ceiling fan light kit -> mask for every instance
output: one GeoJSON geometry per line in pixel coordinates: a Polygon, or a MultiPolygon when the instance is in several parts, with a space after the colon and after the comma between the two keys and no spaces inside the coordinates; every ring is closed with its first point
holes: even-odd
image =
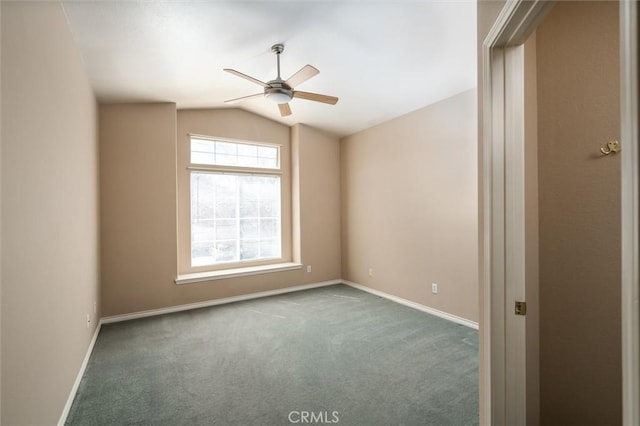
{"type": "Polygon", "coordinates": [[[295,87],[311,78],[319,73],[319,70],[310,65],[306,65],[285,81],[280,77],[280,55],[284,50],[284,44],[275,44],[270,49],[276,54],[277,62],[277,78],[266,83],[235,70],[231,69],[223,69],[225,71],[250,81],[263,87],[265,92],[224,101],[229,103],[251,98],[256,97],[263,96],[278,105],[281,116],[286,116],[291,115],[291,109],[288,104],[293,98],[297,98],[334,105],[339,101],[337,97],[330,96],[307,92],[302,92],[294,90],[295,87]]]}
{"type": "Polygon", "coordinates": [[[282,87],[271,87],[269,88],[265,88],[265,97],[271,101],[277,104],[288,103],[293,97],[293,91],[282,87]]]}

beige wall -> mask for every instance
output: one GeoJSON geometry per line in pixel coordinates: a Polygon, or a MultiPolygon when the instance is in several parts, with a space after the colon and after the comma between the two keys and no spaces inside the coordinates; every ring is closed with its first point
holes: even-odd
{"type": "Polygon", "coordinates": [[[342,257],[340,236],[341,232],[340,199],[341,183],[340,160],[340,141],[335,137],[306,125],[295,125],[293,143],[298,145],[299,154],[298,159],[299,164],[301,249],[302,262],[307,265],[313,264],[312,274],[318,271],[320,277],[307,279],[306,282],[313,282],[341,278],[341,265],[342,257]]]}
{"type": "Polygon", "coordinates": [[[154,104],[99,105],[101,236],[102,304],[104,316],[161,307],[174,297],[173,293],[177,254],[176,239],[176,183],[175,179],[176,163],[176,110],[174,103],[154,104]]]}
{"type": "Polygon", "coordinates": [[[618,2],[559,2],[537,29],[537,63],[539,160],[540,298],[540,359],[541,425],[621,424],[620,307],[620,156],[600,156],[599,147],[608,141],[620,137],[619,91],[618,2]]]}
{"type": "Polygon", "coordinates": [[[341,144],[342,182],[342,216],[343,278],[385,292],[473,321],[478,321],[477,252],[476,107],[476,91],[471,90],[343,139],[341,144]],[[439,285],[438,295],[431,294],[431,282],[439,285]],[[369,268],[373,268],[373,275],[369,276],[369,268]]]}
{"type": "Polygon", "coordinates": [[[104,316],[109,316],[239,295],[340,278],[340,212],[339,139],[305,126],[298,126],[292,130],[292,141],[299,149],[299,187],[302,263],[312,266],[312,272],[307,274],[306,269],[180,285],[173,282],[177,275],[176,186],[176,141],[184,141],[183,135],[190,132],[237,139],[269,138],[269,134],[287,137],[290,129],[270,120],[237,109],[190,111],[177,111],[172,104],[140,105],[100,105],[101,192],[102,200],[102,287],[104,316]]]}
{"type": "Polygon", "coordinates": [[[79,53],[75,47],[60,3],[2,2],[2,15],[2,238],[2,425],[40,425],[57,423],[89,345],[99,313],[94,313],[94,301],[99,303],[98,202],[98,152],[96,132],[96,105],[79,53]],[[86,326],[86,314],[91,316],[91,327],[86,326]]]}

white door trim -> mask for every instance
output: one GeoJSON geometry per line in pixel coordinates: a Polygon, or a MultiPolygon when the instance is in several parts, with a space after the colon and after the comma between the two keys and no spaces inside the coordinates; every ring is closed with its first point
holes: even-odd
{"type": "Polygon", "coordinates": [[[523,43],[556,2],[515,0],[507,2],[483,43],[483,157],[484,261],[481,267],[484,286],[483,299],[483,348],[482,361],[484,405],[482,409],[481,424],[504,425],[526,424],[526,372],[524,318],[514,317],[515,300],[524,300],[525,279],[524,246],[524,140],[523,43]]]}
{"type": "Polygon", "coordinates": [[[640,160],[639,137],[639,86],[638,21],[639,8],[636,1],[621,1],[620,14],[621,94],[621,149],[622,243],[622,360],[623,396],[623,425],[640,425],[640,320],[639,309],[640,277],[639,273],[640,251],[639,239],[640,231],[640,189],[639,166],[640,160]]]}
{"type": "Polygon", "coordinates": [[[505,372],[513,372],[518,378],[512,381],[508,376],[505,385],[506,425],[526,425],[526,325],[524,316],[514,316],[515,301],[525,301],[525,190],[524,87],[524,44],[516,47],[503,48],[505,70],[510,71],[504,73],[505,100],[504,145],[504,193],[506,205],[504,216],[505,228],[504,238],[505,282],[504,298],[505,306],[505,372]]]}
{"type": "MultiPolygon", "coordinates": [[[[481,409],[481,425],[526,424],[526,388],[525,359],[521,340],[513,336],[521,329],[513,317],[513,304],[524,282],[524,246],[517,228],[523,219],[524,192],[516,191],[524,178],[524,168],[520,158],[524,135],[523,121],[520,117],[523,99],[519,84],[523,70],[518,46],[523,44],[555,2],[515,0],[507,2],[483,44],[483,199],[484,263],[480,265],[484,286],[483,298],[482,339],[483,346],[482,363],[484,405],[481,409]]],[[[623,425],[640,425],[640,321],[639,306],[640,284],[640,172],[638,55],[638,6],[636,1],[624,0],[620,3],[621,55],[622,229],[622,323],[623,425]]]]}

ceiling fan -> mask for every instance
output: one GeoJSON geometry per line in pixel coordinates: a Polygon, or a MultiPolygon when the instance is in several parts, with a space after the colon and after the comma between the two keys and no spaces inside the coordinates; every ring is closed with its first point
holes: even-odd
{"type": "Polygon", "coordinates": [[[284,50],[284,44],[274,44],[271,49],[276,55],[277,61],[277,78],[266,83],[235,70],[231,69],[225,69],[223,70],[257,84],[264,88],[264,92],[225,101],[227,103],[263,96],[268,99],[278,104],[281,116],[285,117],[292,114],[291,109],[288,103],[293,98],[299,98],[334,105],[338,102],[338,98],[321,94],[292,90],[297,86],[318,74],[319,70],[310,65],[306,65],[294,74],[288,80],[283,80],[280,75],[280,55],[284,50]]]}

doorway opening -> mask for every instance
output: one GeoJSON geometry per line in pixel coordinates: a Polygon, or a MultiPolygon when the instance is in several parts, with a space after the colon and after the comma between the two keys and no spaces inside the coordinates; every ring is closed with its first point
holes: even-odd
{"type": "MultiPolygon", "coordinates": [[[[484,288],[482,302],[482,392],[484,401],[481,411],[483,424],[527,424],[527,405],[531,402],[527,395],[527,325],[525,317],[514,315],[514,302],[526,300],[526,257],[525,148],[524,43],[545,16],[554,6],[554,2],[532,1],[513,1],[506,4],[484,43],[483,52],[483,203],[484,223],[482,277],[484,288]]],[[[637,423],[639,406],[638,377],[638,267],[638,106],[637,5],[633,2],[620,2],[621,82],[621,151],[622,169],[621,185],[622,211],[622,330],[623,422],[637,423]]]]}

